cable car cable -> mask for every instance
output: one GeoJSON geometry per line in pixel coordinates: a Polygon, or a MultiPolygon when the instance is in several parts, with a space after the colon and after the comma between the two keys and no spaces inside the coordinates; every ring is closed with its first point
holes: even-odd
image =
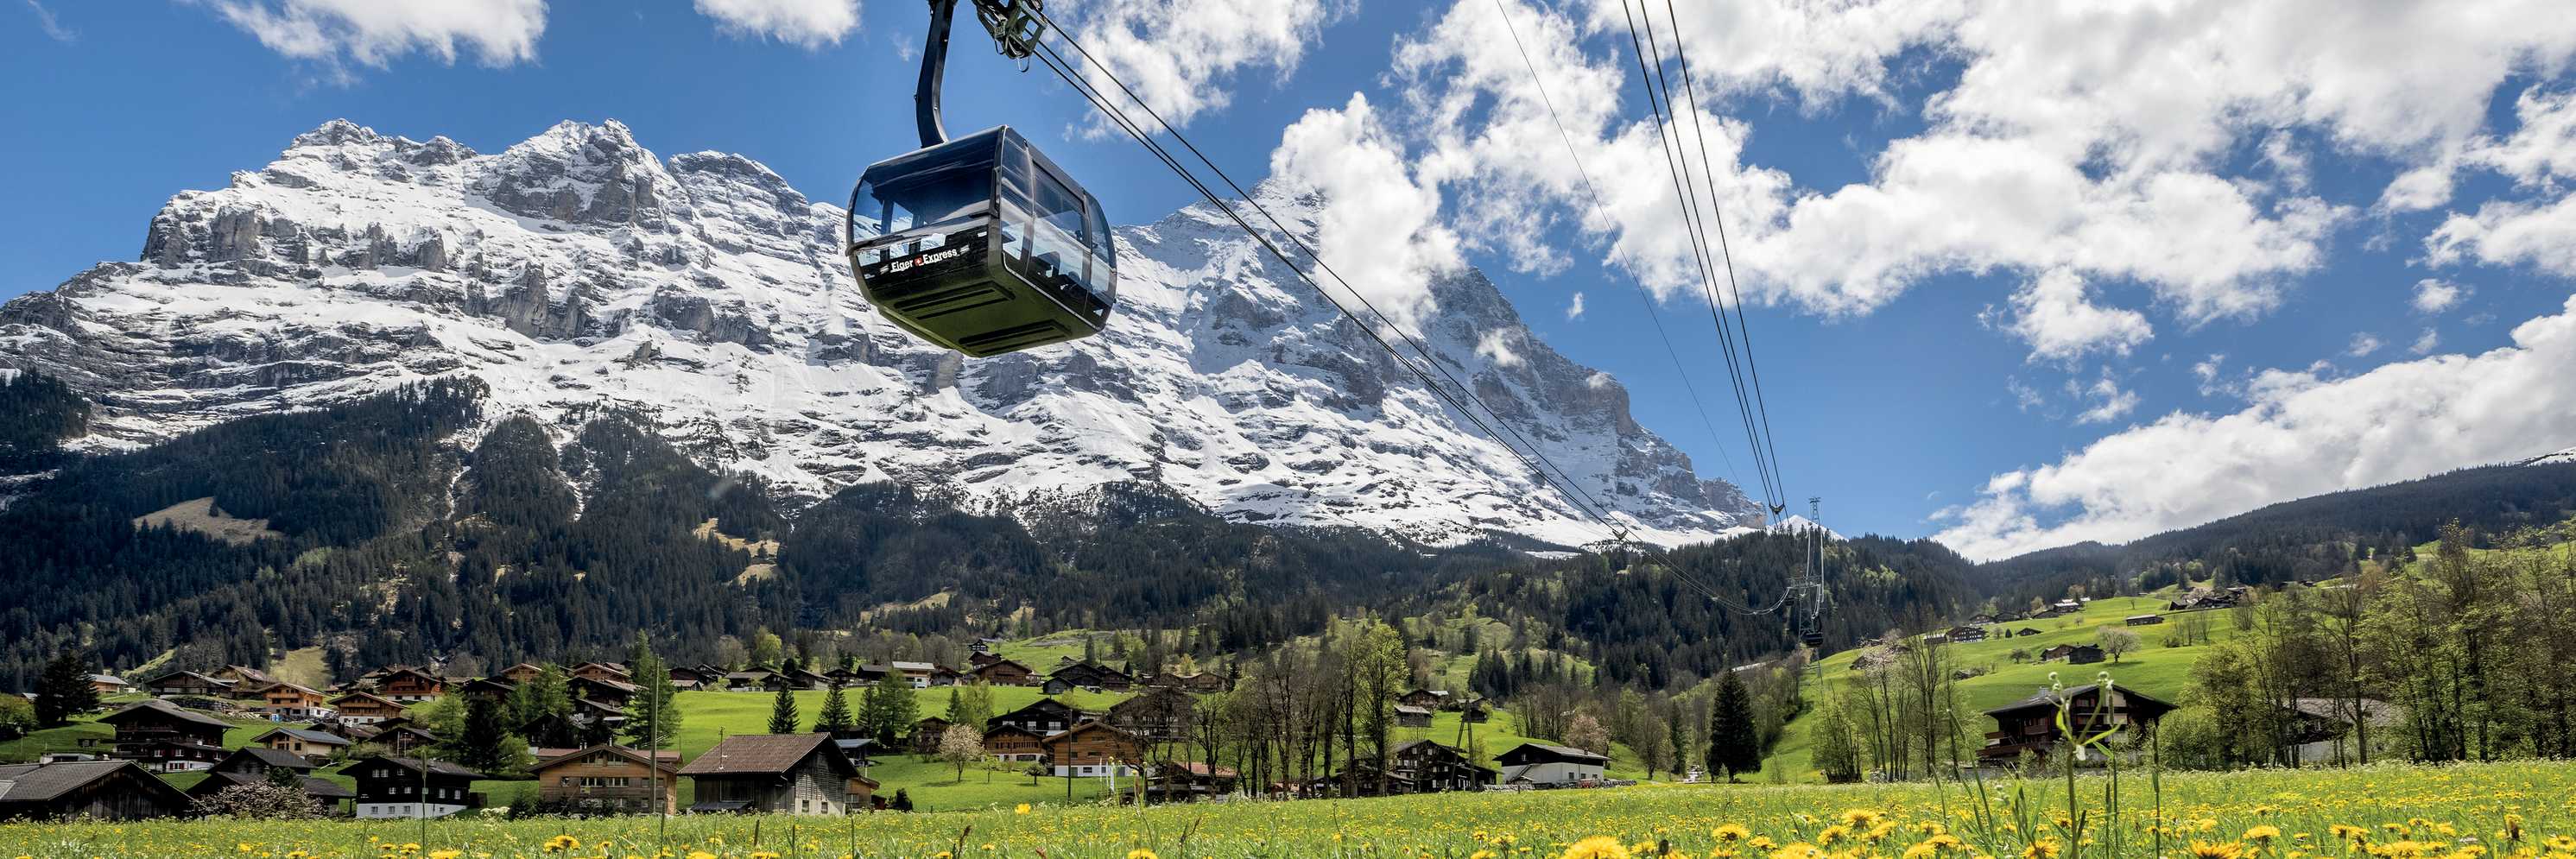
{"type": "MultiPolygon", "coordinates": [[[[1624,540],[1628,527],[1608,519],[1602,511],[1609,510],[1580,485],[1570,473],[1540,452],[1538,446],[1504,422],[1499,433],[1418,369],[1371,327],[1332,297],[1311,275],[1298,268],[1284,253],[1241,218],[1228,203],[1218,197],[1155,142],[1136,121],[1070,68],[1071,63],[1049,46],[1039,46],[1050,69],[1062,77],[1142,143],[1152,150],[1212,203],[1217,205],[1293,272],[1327,298],[1339,311],[1359,324],[1368,335],[1445,400],[1516,456],[1545,482],[1557,485],[1570,501],[1581,500],[1577,508],[1611,529],[1615,538],[1624,540]],[[1546,468],[1539,468],[1502,436],[1507,433],[1522,443],[1546,468]],[[1553,469],[1562,481],[1547,476],[1547,469],[1553,469]]],[[[1335,280],[1388,328],[1407,342],[1429,366],[1456,387],[1458,391],[1500,422],[1502,416],[1448,371],[1421,341],[1391,320],[1307,245],[1184,136],[1163,119],[1122,80],[1100,63],[1061,27],[1046,19],[1048,24],[1085,59],[1088,65],[1117,87],[1160,126],[1273,226],[1280,234],[1335,280]]],[[[1043,9],[1036,13],[1045,20],[1043,9]]]]}
{"type": "MultiPolygon", "coordinates": [[[[1776,516],[1785,507],[1778,487],[1771,477],[1759,432],[1751,419],[1753,405],[1745,396],[1745,382],[1733,350],[1733,341],[1722,316],[1715,311],[1714,277],[1706,248],[1705,234],[1699,225],[1695,193],[1686,185],[1687,162],[1678,155],[1677,147],[1665,137],[1668,130],[1664,117],[1665,100],[1658,97],[1655,74],[1648,67],[1643,39],[1636,30],[1634,11],[1622,0],[1634,51],[1652,115],[1657,126],[1659,146],[1663,148],[1674,187],[1676,203],[1682,207],[1685,231],[1693,247],[1693,261],[1699,269],[1703,292],[1711,296],[1712,320],[1718,331],[1742,424],[1754,456],[1764,495],[1764,502],[1776,516]]],[[[1678,137],[1678,128],[1671,128],[1669,133],[1678,137]]]]}
{"type": "MultiPolygon", "coordinates": [[[[1524,438],[1521,443],[1531,446],[1530,454],[1525,455],[1502,437],[1508,431],[1514,438],[1521,438],[1517,431],[1507,426],[1498,432],[1451,392],[1409,360],[1370,325],[1343,306],[1310,275],[1298,267],[1267,237],[1262,235],[1229,204],[1221,198],[1143,130],[1141,125],[1070,69],[1067,61],[1050,47],[1041,45],[1037,57],[1052,71],[1065,80],[1123,130],[1136,139],[1168,167],[1178,174],[1206,199],[1217,207],[1291,271],[1325,297],[1335,309],[1354,322],[1376,343],[1424,384],[1433,394],[1499,443],[1543,482],[1556,486],[1570,502],[1575,502],[1576,512],[1587,515],[1612,529],[1612,538],[1624,540],[1627,527],[1610,520],[1595,508],[1602,506],[1579,486],[1572,484],[1571,477],[1524,438]],[[1566,477],[1565,484],[1549,476],[1546,468],[1540,468],[1539,461],[1566,477]],[[1531,462],[1534,455],[1539,462],[1531,462]]],[[[1247,205],[1262,213],[1287,238],[1332,274],[1328,265],[1323,265],[1318,257],[1262,207],[1192,145],[1159,117],[1120,80],[1093,61],[1091,65],[1124,91],[1151,115],[1169,133],[1186,147],[1231,187],[1242,195],[1247,205]]],[[[1430,358],[1428,350],[1399,326],[1394,325],[1362,295],[1343,281],[1343,286],[1387,326],[1412,343],[1415,349],[1423,354],[1434,370],[1456,383],[1455,378],[1430,358]]],[[[1499,420],[1499,414],[1461,383],[1459,392],[1470,398],[1499,420]]],[[[1076,42],[1066,36],[1065,41],[1090,60],[1090,55],[1076,42]]],[[[1342,280],[1337,273],[1332,273],[1336,280],[1342,280]]]]}
{"type": "Polygon", "coordinates": [[[1695,87],[1673,0],[1666,0],[1669,18],[1672,22],[1678,60],[1691,108],[1691,116],[1703,166],[1703,177],[1709,186],[1711,206],[1729,291],[1737,319],[1737,333],[1743,344],[1745,361],[1752,379],[1755,402],[1759,410],[1766,439],[1771,446],[1769,453],[1773,479],[1785,488],[1785,482],[1779,475],[1779,460],[1776,450],[1776,436],[1771,427],[1748,322],[1745,318],[1738,280],[1732,260],[1731,248],[1714,184],[1714,171],[1705,144],[1705,133],[1699,133],[1700,115],[1695,87]]]}

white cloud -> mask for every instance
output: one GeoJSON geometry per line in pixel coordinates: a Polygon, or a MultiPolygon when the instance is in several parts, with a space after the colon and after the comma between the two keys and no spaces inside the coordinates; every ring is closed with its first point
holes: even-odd
{"type": "Polygon", "coordinates": [[[2431,354],[2439,345],[2439,335],[2435,328],[2427,327],[2409,348],[2412,353],[2418,355],[2431,354]]]}
{"type": "Polygon", "coordinates": [[[1475,349],[1475,354],[1488,359],[1497,367],[1507,368],[1521,365],[1524,361],[1513,348],[1512,335],[1506,330],[1494,330],[1486,333],[1480,337],[1475,349]]]}
{"type": "Polygon", "coordinates": [[[2576,195],[2568,195],[2546,205],[2512,201],[2492,201],[2482,204],[2474,214],[2453,213],[2426,238],[2427,260],[2437,266],[2469,261],[2490,265],[2529,264],[2540,270],[2563,276],[2576,276],[2576,195]]]}
{"type": "Polygon", "coordinates": [[[2382,340],[2373,334],[2366,332],[2360,332],[2353,335],[2345,354],[2352,357],[2365,357],[2377,351],[2384,345],[2382,340]]]}
{"type": "Polygon", "coordinates": [[[2469,288],[2434,278],[2418,280],[2410,303],[2417,312],[2427,314],[2437,314],[2454,307],[2470,293],[2469,288]]]}
{"type": "Polygon", "coordinates": [[[1322,207],[1315,214],[1317,251],[1328,265],[1397,325],[1417,331],[1419,317],[1433,307],[1430,278],[1463,265],[1455,235],[1439,222],[1441,199],[1437,189],[1416,181],[1401,143],[1388,135],[1366,98],[1356,93],[1341,110],[1312,109],[1283,132],[1280,145],[1271,155],[1272,177],[1319,195],[1322,207]]]}
{"type": "Polygon", "coordinates": [[[2032,360],[2071,360],[2097,350],[2124,355],[2153,337],[2152,328],[2142,314],[2130,310],[2105,308],[2089,302],[2082,277],[2062,267],[2045,273],[2011,297],[2014,311],[2010,329],[2032,347],[2032,360]]]}
{"type": "Polygon", "coordinates": [[[2017,378],[2007,379],[2006,389],[2013,397],[2017,410],[2026,413],[2044,403],[2043,397],[2036,390],[2021,382],[2017,378]]]}
{"type": "Polygon", "coordinates": [[[546,25],[545,0],[209,0],[209,5],[228,22],[256,37],[262,44],[290,58],[313,61],[337,71],[345,60],[383,69],[396,57],[417,51],[445,63],[453,63],[462,50],[471,50],[482,63],[498,67],[535,59],[535,46],[546,25]]]}
{"type": "Polygon", "coordinates": [[[2506,140],[2485,142],[2473,149],[2468,159],[2508,176],[2525,185],[2540,185],[2550,180],[2576,178],[2576,91],[2548,92],[2538,85],[2526,89],[2516,100],[2518,127],[2506,140]]]}
{"type": "MultiPolygon", "coordinates": [[[[837,44],[860,24],[860,6],[858,0],[693,0],[697,12],[716,20],[725,32],[750,38],[770,38],[811,49],[837,44]]],[[[972,24],[972,7],[959,11],[967,20],[955,26],[972,24]]]]}
{"type": "Polygon", "coordinates": [[[1605,372],[1595,371],[1591,376],[1587,377],[1585,383],[1588,388],[1596,390],[1604,389],[1615,383],[1615,379],[1605,372]]]}
{"type": "Polygon", "coordinates": [[[2225,357],[2224,353],[2213,353],[2204,360],[2196,363],[2192,366],[2192,371],[2199,381],[2201,393],[2205,396],[2220,392],[2216,385],[2216,380],[2222,370],[2225,357]]]}
{"type": "Polygon", "coordinates": [[[1565,312],[1566,319],[1570,321],[1579,319],[1585,314],[1585,295],[1578,290],[1573,295],[1570,303],[1565,312]]]}
{"type": "MultiPolygon", "coordinates": [[[[1344,0],[1200,0],[1178,6],[1166,0],[1093,0],[1077,7],[1081,16],[1058,15],[1057,22],[1074,29],[1081,45],[1174,127],[1184,126],[1201,113],[1226,107],[1233,92],[1245,86],[1238,78],[1246,70],[1267,65],[1283,77],[1294,70],[1324,27],[1352,6],[1344,0]]],[[[1102,82],[1113,98],[1123,98],[1114,87],[1102,82]]],[[[1108,134],[1105,119],[1094,130],[1108,134]]]]}
{"type": "MultiPolygon", "coordinates": [[[[2106,373],[2095,382],[2074,392],[2092,404],[2076,417],[2077,424],[2102,423],[2117,419],[2129,413],[2139,404],[2140,398],[2133,392],[2122,388],[2106,373]]],[[[2069,388],[2076,388],[2075,383],[2069,381],[2069,388]]]]}
{"type": "Polygon", "coordinates": [[[39,28],[47,37],[59,42],[69,43],[77,41],[78,35],[77,31],[62,24],[54,12],[37,0],[24,0],[37,19],[39,28]]]}
{"type": "Polygon", "coordinates": [[[2477,355],[2442,355],[2386,364],[2358,376],[2271,386],[2238,412],[2213,416],[2177,412],[2099,440],[2051,464],[2007,472],[1992,479],[1978,502],[1946,512],[1947,527],[1935,538],[1974,559],[1992,559],[2085,540],[2120,542],[2230,516],[2271,503],[2354,487],[2408,479],[2458,467],[2499,461],[2576,444],[2576,429],[2565,418],[2576,411],[2576,349],[2576,298],[2557,314],[2529,320],[2512,331],[2512,345],[2477,355]]]}

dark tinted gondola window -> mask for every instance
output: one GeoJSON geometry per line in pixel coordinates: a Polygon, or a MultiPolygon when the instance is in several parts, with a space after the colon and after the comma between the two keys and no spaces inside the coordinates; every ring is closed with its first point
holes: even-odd
{"type": "Polygon", "coordinates": [[[1090,282],[1094,293],[1105,303],[1113,303],[1116,286],[1114,273],[1115,245],[1100,204],[1096,198],[1089,198],[1088,202],[1087,235],[1092,257],[1090,282]]]}
{"type": "Polygon", "coordinates": [[[989,141],[976,141],[982,145],[951,146],[924,154],[920,159],[891,170],[876,171],[859,187],[858,204],[852,215],[857,226],[880,235],[959,222],[983,213],[983,206],[992,199],[995,150],[989,141]]]}
{"type": "Polygon", "coordinates": [[[1081,239],[1084,215],[1082,198],[1045,170],[1038,170],[1034,172],[1033,205],[1034,224],[1031,237],[1031,276],[1040,283],[1053,286],[1066,280],[1087,285],[1085,270],[1086,249],[1081,239]]]}

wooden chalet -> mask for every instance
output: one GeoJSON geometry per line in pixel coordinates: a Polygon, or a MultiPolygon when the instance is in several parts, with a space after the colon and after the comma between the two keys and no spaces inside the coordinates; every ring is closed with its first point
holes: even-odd
{"type": "Polygon", "coordinates": [[[1190,694],[1171,687],[1157,687],[1112,706],[1107,713],[1106,722],[1149,742],[1177,741],[1187,738],[1196,710],[1196,701],[1190,694]]]}
{"type": "Polygon", "coordinates": [[[624,665],[616,663],[586,662],[571,669],[570,675],[575,678],[594,680],[605,680],[623,683],[630,683],[632,679],[629,671],[624,665]]]}
{"type": "Polygon", "coordinates": [[[522,662],[496,673],[491,677],[515,684],[527,683],[545,674],[545,667],[534,663],[522,662]]]}
{"type": "Polygon", "coordinates": [[[852,810],[879,810],[886,807],[885,801],[876,795],[882,784],[864,774],[853,774],[847,781],[846,788],[848,808],[852,810]]]}
{"type": "Polygon", "coordinates": [[[1029,667],[1015,660],[994,657],[971,668],[970,673],[973,678],[995,686],[1027,686],[1036,684],[1036,675],[1029,667]]]}
{"type": "Polygon", "coordinates": [[[260,700],[259,710],[265,714],[286,719],[307,720],[331,718],[334,714],[329,696],[318,690],[290,682],[276,681],[257,692],[260,700]]]}
{"type": "Polygon", "coordinates": [[[754,669],[727,673],[723,678],[723,688],[727,691],[767,691],[776,676],[775,672],[754,669]]]}
{"type": "Polygon", "coordinates": [[[756,734],[729,736],[682,768],[679,773],[694,780],[694,799],[690,812],[760,812],[814,814],[841,814],[849,810],[848,780],[858,772],[824,733],[756,734]]]}
{"type": "Polygon", "coordinates": [[[640,691],[640,687],[625,681],[576,676],[570,679],[568,685],[571,697],[590,700],[622,709],[640,691]]]}
{"type": "Polygon", "coordinates": [[[541,800],[577,813],[675,813],[680,757],[677,751],[658,751],[649,760],[642,750],[604,743],[546,758],[533,769],[541,800]]]}
{"type": "Polygon", "coordinates": [[[452,763],[393,756],[368,756],[345,768],[342,773],[356,779],[355,816],[362,819],[383,818],[443,817],[483,806],[483,796],[471,791],[471,782],[484,778],[481,773],[452,763]]]}
{"type": "Polygon", "coordinates": [[[1082,711],[1051,698],[1043,698],[1015,710],[995,716],[988,720],[987,726],[1012,725],[1043,736],[1067,730],[1085,719],[1082,711]]]}
{"type": "Polygon", "coordinates": [[[192,812],[192,802],[178,790],[130,760],[106,760],[0,765],[0,805],[0,820],[63,820],[67,819],[132,820],[180,816],[192,812]]]}
{"type": "Polygon", "coordinates": [[[1453,704],[1452,696],[1448,691],[1423,688],[1416,688],[1397,697],[1397,704],[1428,710],[1443,709],[1453,704]]]}
{"type": "Polygon", "coordinates": [[[995,662],[1002,661],[1003,657],[994,654],[979,643],[968,656],[967,665],[969,671],[995,662]]]}
{"type": "Polygon", "coordinates": [[[914,725],[909,739],[910,747],[915,754],[928,755],[936,753],[942,737],[952,724],[947,720],[936,715],[919,719],[914,725]]]}
{"type": "Polygon", "coordinates": [[[1493,706],[1489,699],[1479,697],[1462,703],[1460,709],[1462,721],[1469,723],[1481,724],[1487,722],[1490,717],[1493,706]]]}
{"type": "Polygon", "coordinates": [[[1988,631],[1982,626],[1964,625],[1951,628],[1945,632],[1950,642],[1955,643],[1971,643],[1985,640],[1988,636],[1988,631]]]}
{"type": "Polygon", "coordinates": [[[370,724],[403,717],[406,705],[373,693],[362,691],[354,691],[329,700],[327,704],[335,710],[337,718],[344,722],[359,724],[370,724]]]}
{"type": "Polygon", "coordinates": [[[227,665],[208,673],[215,678],[229,683],[229,692],[237,697],[254,698],[260,690],[278,680],[274,677],[261,670],[239,665],[227,665]]]}
{"type": "Polygon", "coordinates": [[[1398,792],[1418,793],[1477,790],[1494,783],[1499,776],[1498,771],[1475,763],[1460,749],[1429,740],[1409,740],[1397,744],[1389,750],[1389,772],[1398,792]]]}
{"type": "Polygon", "coordinates": [[[1073,688],[1096,689],[1108,692],[1123,692],[1133,688],[1133,678],[1123,671],[1096,663],[1084,662],[1075,662],[1057,668],[1050,676],[1051,680],[1061,681],[1073,688]]]}
{"type": "Polygon", "coordinates": [[[1013,724],[996,723],[983,735],[983,748],[985,753],[1002,762],[1031,762],[1043,760],[1045,756],[1044,735],[1013,724]]]}
{"type": "Polygon", "coordinates": [[[926,688],[933,685],[933,680],[939,673],[939,666],[933,663],[910,661],[893,661],[887,667],[890,672],[900,674],[916,688],[926,688]]]}
{"type": "Polygon", "coordinates": [[[2127,626],[2143,626],[2160,624],[2164,622],[2164,617],[2159,614],[2143,614],[2129,616],[2123,620],[2127,626]]]}
{"type": "Polygon", "coordinates": [[[1564,786],[1603,779],[1608,757],[1578,748],[1531,742],[1526,742],[1495,757],[1501,768],[1500,774],[1505,784],[1564,786]]]}
{"type": "Polygon", "coordinates": [[[1195,761],[1165,761],[1153,765],[1149,775],[1150,781],[1145,789],[1148,802],[1188,801],[1229,795],[1235,792],[1239,781],[1238,770],[1195,761]]]}
{"type": "Polygon", "coordinates": [[[163,673],[145,681],[145,688],[152,694],[159,696],[219,697],[228,694],[233,683],[193,671],[177,670],[163,673]]]}
{"type": "Polygon", "coordinates": [[[2126,688],[2114,688],[2106,702],[2096,684],[2088,684],[2057,691],[2046,689],[2015,703],[1984,712],[1997,721],[1997,730],[1987,732],[1987,744],[1978,750],[1980,763],[2009,764],[2026,752],[2044,754],[2063,738],[2055,723],[2061,702],[2068,704],[2067,721],[2079,735],[2088,736],[2113,727],[2148,727],[2176,707],[2172,704],[2126,688]]]}
{"type": "Polygon", "coordinates": [[[1109,775],[1133,775],[1143,756],[1143,742],[1135,735],[1101,721],[1085,721],[1063,732],[1051,735],[1040,741],[1054,775],[1062,777],[1109,775]]]}
{"type": "Polygon", "coordinates": [[[93,690],[102,696],[122,694],[133,690],[133,685],[124,679],[113,675],[101,673],[89,675],[88,679],[93,690]]]}
{"type": "Polygon", "coordinates": [[[134,703],[98,720],[115,728],[116,756],[141,762],[154,771],[177,772],[207,769],[228,754],[222,745],[225,733],[233,726],[230,722],[156,699],[134,703]]]}
{"type": "Polygon", "coordinates": [[[296,784],[325,812],[337,812],[339,801],[354,799],[354,791],[331,780],[315,776],[316,764],[301,754],[260,746],[252,746],[236,750],[210,769],[206,777],[183,792],[193,801],[207,800],[230,787],[270,783],[273,770],[292,773],[296,784]]]}
{"type": "Polygon", "coordinates": [[[453,694],[469,699],[486,698],[496,701],[506,701],[514,692],[517,684],[499,676],[494,676],[472,680],[458,685],[452,690],[453,694]]]}
{"type": "Polygon", "coordinates": [[[1433,711],[1426,708],[1398,704],[1393,708],[1395,721],[1398,727],[1419,728],[1426,728],[1430,726],[1433,716],[1433,711]]]}
{"type": "Polygon", "coordinates": [[[316,760],[326,760],[352,746],[350,739],[326,732],[307,728],[279,727],[259,736],[251,741],[256,745],[304,756],[316,760]]]}
{"type": "Polygon", "coordinates": [[[387,670],[378,681],[374,693],[400,703],[409,704],[425,702],[444,695],[448,685],[445,679],[421,670],[406,666],[399,666],[387,670]]]}

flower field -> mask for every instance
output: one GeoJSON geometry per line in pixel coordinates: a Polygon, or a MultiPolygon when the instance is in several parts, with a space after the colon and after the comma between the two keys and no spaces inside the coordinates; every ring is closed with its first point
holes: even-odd
{"type": "Polygon", "coordinates": [[[1850,857],[2067,859],[2158,855],[2211,859],[2576,857],[2576,765],[2537,762],[2431,767],[2379,766],[2356,769],[2172,775],[2155,791],[2141,773],[2120,779],[2118,825],[2104,825],[2107,778],[2077,781],[2078,816],[2067,819],[2064,781],[1988,783],[1989,803],[1957,785],[1771,786],[1743,785],[1656,786],[1511,794],[1459,794],[1370,800],[1213,804],[1144,810],[1102,806],[1014,808],[913,815],[672,818],[665,841],[657,841],[654,819],[492,821],[295,822],[214,821],[0,825],[0,857],[435,857],[667,856],[672,857],[1045,857],[1063,859],[1170,857],[1589,857],[1850,857]]]}

